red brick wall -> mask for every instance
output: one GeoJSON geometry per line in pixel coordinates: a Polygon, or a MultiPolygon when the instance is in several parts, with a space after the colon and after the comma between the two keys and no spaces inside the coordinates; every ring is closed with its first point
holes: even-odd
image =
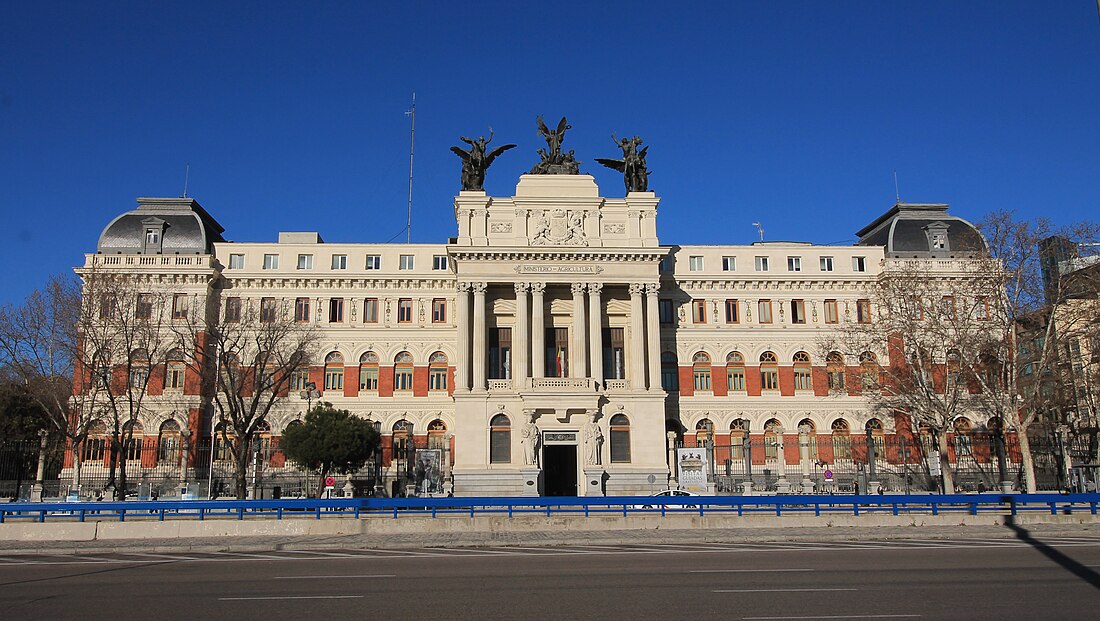
{"type": "Polygon", "coordinates": [[[816,396],[828,396],[829,394],[827,371],[825,367],[818,366],[816,367],[812,367],[811,372],[814,394],[816,396]]]}
{"type": "Polygon", "coordinates": [[[783,439],[783,456],[786,464],[796,465],[800,463],[800,451],[798,434],[784,434],[783,439]]]}
{"type": "Polygon", "coordinates": [[[761,396],[761,387],[760,366],[745,366],[745,378],[746,392],[748,396],[761,396]]]}
{"type": "Polygon", "coordinates": [[[681,396],[691,396],[694,394],[693,375],[693,367],[689,366],[678,367],[679,375],[679,392],[681,396]]]}
{"type": "Polygon", "coordinates": [[[779,366],[778,371],[778,375],[780,391],[781,396],[792,396],[795,394],[794,379],[794,369],[790,366],[779,366]]]}
{"type": "Polygon", "coordinates": [[[343,393],[345,397],[354,397],[358,396],[360,379],[360,368],[357,364],[356,366],[344,366],[344,388],[343,393]]]}
{"type": "Polygon", "coordinates": [[[428,395],[429,373],[428,367],[424,366],[414,366],[413,371],[413,396],[423,397],[428,395]]]}
{"type": "Polygon", "coordinates": [[[379,369],[379,396],[386,397],[393,396],[394,386],[394,370],[392,366],[381,366],[379,369]]]}
{"type": "Polygon", "coordinates": [[[728,393],[726,370],[726,366],[711,366],[711,373],[712,391],[715,396],[726,396],[728,393]]]}
{"type": "Polygon", "coordinates": [[[309,381],[315,383],[318,390],[323,394],[324,392],[324,371],[325,367],[323,366],[310,366],[308,372],[308,377],[309,381]]]}

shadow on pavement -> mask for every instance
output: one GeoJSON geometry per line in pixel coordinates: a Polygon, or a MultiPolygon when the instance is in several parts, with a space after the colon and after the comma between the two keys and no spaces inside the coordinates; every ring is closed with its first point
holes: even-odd
{"type": "Polygon", "coordinates": [[[1015,532],[1017,538],[1031,546],[1051,560],[1086,582],[1095,588],[1100,589],[1100,574],[1054,548],[1032,537],[1028,530],[1015,523],[1015,516],[1010,515],[1006,517],[1005,525],[1015,532]]]}

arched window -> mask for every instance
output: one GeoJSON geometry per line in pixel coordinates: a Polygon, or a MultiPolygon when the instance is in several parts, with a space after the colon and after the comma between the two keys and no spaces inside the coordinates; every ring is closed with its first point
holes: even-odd
{"type": "Polygon", "coordinates": [[[103,421],[97,421],[91,423],[88,427],[87,436],[83,444],[82,457],[82,461],[99,461],[104,459],[106,452],[107,429],[103,421]]]}
{"type": "Polygon", "coordinates": [[[360,392],[377,392],[379,380],[379,358],[376,353],[372,351],[368,351],[361,355],[360,360],[360,392]]]}
{"type": "Polygon", "coordinates": [[[264,463],[267,463],[270,457],[272,448],[272,436],[270,426],[266,420],[259,422],[256,426],[253,436],[253,444],[251,453],[255,455],[257,447],[264,463]]]}
{"type": "Polygon", "coordinates": [[[234,395],[241,394],[241,367],[239,358],[234,352],[226,352],[222,355],[221,366],[221,381],[224,392],[234,395]]]}
{"type": "Polygon", "coordinates": [[[394,359],[394,391],[413,391],[413,356],[408,352],[399,352],[394,359]]]}
{"type": "Polygon", "coordinates": [[[693,365],[693,382],[694,390],[699,391],[711,391],[711,360],[709,355],[701,351],[694,354],[692,361],[693,365]]]}
{"type": "Polygon", "coordinates": [[[759,359],[760,365],[761,389],[765,391],[779,391],[778,370],[778,359],[774,352],[766,351],[761,354],[759,359]]]}
{"type": "Polygon", "coordinates": [[[947,391],[953,391],[958,389],[963,385],[962,380],[961,357],[958,351],[954,350],[949,350],[946,356],[946,371],[947,391]]]}
{"type": "Polygon", "coordinates": [[[181,430],[178,422],[172,419],[167,419],[161,425],[159,431],[157,443],[157,461],[170,464],[178,462],[180,457],[179,451],[180,447],[181,430]]]}
{"type": "Polygon", "coordinates": [[[778,420],[773,418],[767,421],[764,427],[765,431],[764,435],[765,455],[766,459],[778,459],[782,438],[782,425],[778,420]]]}
{"type": "Polygon", "coordinates": [[[745,392],[745,361],[743,355],[739,352],[735,351],[728,354],[726,358],[726,370],[728,391],[741,393],[745,392]]]}
{"type": "Polygon", "coordinates": [[[880,386],[880,369],[875,354],[869,351],[865,351],[859,355],[861,380],[862,389],[866,391],[878,390],[880,386]]]}
{"type": "Polygon", "coordinates": [[[793,364],[794,386],[796,391],[809,391],[813,390],[812,379],[811,360],[809,355],[804,351],[799,351],[794,354],[793,359],[793,364]]]}
{"type": "Polygon", "coordinates": [[[174,392],[180,392],[184,389],[185,373],[185,368],[184,357],[182,351],[178,349],[173,349],[166,355],[165,376],[164,387],[165,391],[174,392]]]}
{"type": "Polygon", "coordinates": [[[130,353],[129,364],[129,385],[133,388],[144,390],[148,384],[150,365],[148,352],[143,349],[136,349],[130,353]]]}
{"type": "Polygon", "coordinates": [[[510,420],[507,415],[500,413],[492,418],[490,422],[490,463],[511,463],[511,431],[510,420]]]}
{"type": "Polygon", "coordinates": [[[865,424],[865,430],[870,432],[871,440],[875,447],[876,458],[880,460],[885,458],[885,437],[883,424],[881,420],[876,418],[872,418],[865,424]]]}
{"type": "MultiPolygon", "coordinates": [[[[800,435],[807,434],[808,450],[809,452],[808,457],[816,462],[818,458],[818,453],[816,433],[816,426],[810,418],[805,418],[798,422],[798,430],[800,435]]],[[[801,443],[803,440],[800,436],[799,441],[801,443]]]]}
{"type": "Polygon", "coordinates": [[[448,359],[445,353],[437,351],[430,355],[429,360],[429,390],[434,391],[447,391],[448,359]]]}
{"type": "Polygon", "coordinates": [[[676,356],[673,352],[666,351],[661,354],[661,384],[663,389],[671,392],[678,391],[678,364],[676,356]]]}
{"type": "Polygon", "coordinates": [[[954,439],[955,449],[957,457],[968,457],[973,455],[972,432],[973,426],[970,420],[964,417],[960,417],[955,420],[953,426],[955,434],[954,439]]]}
{"type": "Polygon", "coordinates": [[[236,437],[234,431],[224,422],[219,422],[215,428],[214,450],[215,460],[220,462],[231,461],[233,458],[233,449],[236,437]]]}
{"type": "Polygon", "coordinates": [[[447,426],[441,419],[435,419],[428,424],[428,448],[435,449],[445,449],[447,444],[447,426]]]}
{"type": "Polygon", "coordinates": [[[696,446],[703,447],[710,445],[713,440],[713,435],[714,429],[713,422],[708,418],[704,418],[696,423],[696,446]]]}
{"type": "Polygon", "coordinates": [[[610,458],[612,463],[629,463],[631,460],[630,433],[630,423],[628,417],[620,412],[611,417],[609,422],[610,440],[610,458]]]}
{"type": "Polygon", "coordinates": [[[413,428],[412,423],[404,419],[396,422],[392,428],[392,438],[393,456],[397,459],[409,459],[411,453],[414,447],[413,428]]]}
{"type": "Polygon", "coordinates": [[[143,438],[143,426],[140,421],[134,420],[124,422],[122,429],[122,438],[125,442],[124,447],[124,453],[128,461],[141,461],[143,438]]]}
{"type": "Polygon", "coordinates": [[[850,427],[847,421],[843,418],[834,420],[831,426],[833,451],[834,455],[834,461],[851,459],[851,450],[850,427]]]}
{"type": "Polygon", "coordinates": [[[744,443],[748,435],[749,424],[747,420],[739,418],[732,421],[730,425],[730,436],[731,458],[735,460],[744,460],[744,443]]]}
{"type": "Polygon", "coordinates": [[[829,390],[839,392],[846,391],[845,376],[845,365],[844,358],[839,352],[833,351],[828,354],[826,358],[826,370],[828,386],[829,390]]]}
{"type": "Polygon", "coordinates": [[[343,391],[344,369],[344,358],[339,352],[331,352],[325,357],[324,382],[324,391],[343,391]]]}

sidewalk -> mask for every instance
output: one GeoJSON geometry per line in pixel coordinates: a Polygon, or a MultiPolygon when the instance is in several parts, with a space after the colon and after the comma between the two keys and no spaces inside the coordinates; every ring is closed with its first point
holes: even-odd
{"type": "MultiPolygon", "coordinates": [[[[486,530],[419,532],[356,533],[325,535],[268,535],[170,538],[100,539],[81,541],[40,541],[0,540],[0,556],[27,554],[74,554],[120,552],[199,552],[352,549],[408,549],[432,547],[540,546],[783,542],[878,541],[913,539],[1017,539],[1016,531],[1005,525],[932,525],[758,526],[717,528],[679,528],[667,529],[648,527],[595,530],[579,530],[563,522],[556,528],[531,529],[501,528],[486,530]]],[[[1100,523],[1045,523],[1041,520],[1022,519],[1018,523],[1033,537],[1079,537],[1100,538],[1100,523]]],[[[11,524],[0,525],[0,535],[11,524]]]]}

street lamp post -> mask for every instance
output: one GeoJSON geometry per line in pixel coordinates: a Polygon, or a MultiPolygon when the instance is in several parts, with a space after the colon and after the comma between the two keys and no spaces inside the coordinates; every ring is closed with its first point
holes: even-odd
{"type": "Polygon", "coordinates": [[[43,497],[44,487],[45,457],[48,434],[47,430],[38,430],[40,441],[38,456],[36,478],[30,492],[30,502],[41,502],[43,497]]]}
{"type": "Polygon", "coordinates": [[[302,399],[307,401],[307,407],[306,414],[308,415],[311,409],[312,400],[320,397],[321,393],[317,389],[316,382],[307,382],[305,385],[305,389],[300,392],[300,396],[302,399]]]}

